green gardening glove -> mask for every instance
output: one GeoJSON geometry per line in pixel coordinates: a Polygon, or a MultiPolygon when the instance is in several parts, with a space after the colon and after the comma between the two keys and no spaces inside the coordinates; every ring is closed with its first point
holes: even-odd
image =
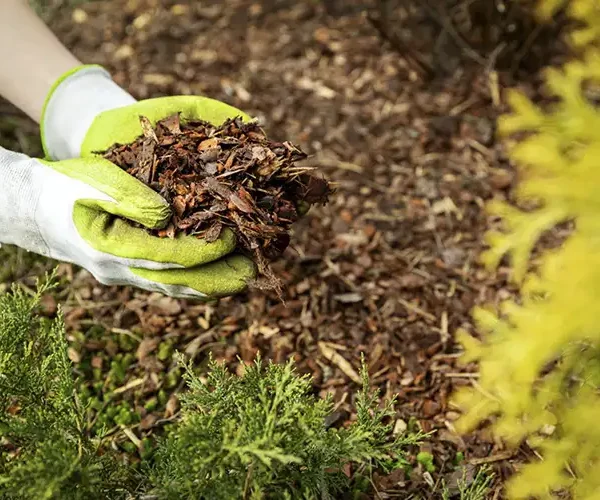
{"type": "Polygon", "coordinates": [[[162,97],[138,102],[112,81],[106,70],[96,66],[85,66],[68,73],[55,84],[47,100],[42,119],[42,137],[47,160],[29,160],[31,191],[35,192],[37,207],[29,219],[28,228],[38,228],[28,243],[21,240],[17,244],[54,258],[75,263],[87,269],[102,283],[130,285],[175,296],[211,298],[241,292],[256,275],[255,265],[248,258],[231,253],[236,249],[235,235],[226,230],[216,242],[208,243],[191,236],[179,236],[173,239],[155,237],[131,223],[136,222],[150,228],[165,227],[171,215],[167,202],[151,189],[118,167],[93,153],[107,149],[115,143],[130,143],[142,133],[139,116],[143,115],[153,123],[180,111],[182,119],[199,119],[218,124],[233,116],[249,117],[235,108],[215,100],[193,96],[162,97]]]}

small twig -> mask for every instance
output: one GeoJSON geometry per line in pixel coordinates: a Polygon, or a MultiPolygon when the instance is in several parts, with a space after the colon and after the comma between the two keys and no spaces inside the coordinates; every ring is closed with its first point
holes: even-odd
{"type": "Polygon", "coordinates": [[[500,402],[499,398],[498,398],[489,392],[485,389],[477,382],[473,379],[471,379],[471,382],[474,388],[480,392],[482,394],[490,399],[491,399],[495,401],[500,402]]]}
{"type": "Polygon", "coordinates": [[[143,378],[139,378],[129,382],[123,386],[120,387],[116,389],[111,393],[114,395],[119,394],[127,391],[131,389],[139,386],[143,384],[144,383],[144,379],[143,378]]]}
{"type": "Polygon", "coordinates": [[[335,351],[324,342],[318,342],[319,350],[324,357],[328,360],[334,364],[349,378],[357,384],[361,384],[362,380],[359,374],[347,360],[337,352],[335,351]]]}
{"type": "Polygon", "coordinates": [[[461,352],[457,352],[459,353],[444,353],[436,354],[431,358],[432,360],[445,359],[453,359],[461,357],[465,353],[461,352]]]}
{"type": "Polygon", "coordinates": [[[479,465],[497,462],[510,459],[514,457],[516,453],[515,451],[506,451],[487,457],[473,458],[469,460],[469,463],[473,465],[479,465]]]}
{"type": "Polygon", "coordinates": [[[346,391],[342,396],[339,401],[336,402],[332,410],[332,413],[334,413],[338,411],[341,406],[345,403],[349,395],[350,394],[346,391]]]}
{"type": "Polygon", "coordinates": [[[420,54],[416,53],[408,47],[402,39],[383,21],[390,16],[386,13],[387,2],[384,0],[379,0],[378,4],[379,8],[379,16],[377,17],[370,13],[367,14],[367,19],[370,23],[378,32],[384,40],[388,41],[397,52],[406,59],[415,71],[426,77],[432,77],[435,73],[431,64],[423,58],[420,54]]]}
{"type": "Polygon", "coordinates": [[[247,473],[245,480],[244,488],[242,497],[244,499],[248,498],[248,494],[250,485],[250,479],[252,475],[254,467],[254,462],[252,462],[248,468],[247,473]]]}
{"type": "Polygon", "coordinates": [[[495,71],[491,71],[489,74],[488,83],[492,100],[493,105],[497,108],[500,106],[501,102],[498,73],[495,71]]]}
{"type": "Polygon", "coordinates": [[[453,372],[449,373],[445,373],[444,376],[448,378],[469,378],[476,379],[480,377],[479,373],[470,373],[466,372],[462,373],[458,372],[453,372]]]}
{"type": "Polygon", "coordinates": [[[110,329],[111,333],[126,335],[140,343],[143,341],[140,337],[129,330],[115,327],[110,329]]]}
{"type": "MultiPolygon", "coordinates": [[[[469,98],[452,108],[449,113],[449,116],[458,116],[462,114],[473,105],[477,104],[479,97],[475,95],[469,96],[469,98]]],[[[429,153],[430,154],[425,156],[436,155],[435,159],[442,156],[441,154],[429,153]]],[[[421,163],[423,159],[421,157],[421,163]]]]}
{"type": "Polygon", "coordinates": [[[489,158],[493,157],[493,152],[488,148],[483,145],[477,141],[473,139],[470,138],[466,140],[467,145],[468,145],[475,150],[479,152],[486,157],[489,158]]]}
{"type": "Polygon", "coordinates": [[[543,25],[539,24],[534,27],[534,28],[529,35],[516,54],[514,55],[513,60],[511,67],[511,73],[515,72],[531,48],[536,38],[539,36],[543,29],[543,25]]]}
{"type": "Polygon", "coordinates": [[[486,64],[486,72],[493,72],[497,60],[502,51],[506,48],[507,45],[506,42],[502,42],[492,51],[488,57],[488,61],[486,64]]]}
{"type": "Polygon", "coordinates": [[[364,174],[364,169],[362,166],[325,155],[316,155],[315,157],[303,161],[310,165],[314,164],[319,166],[321,168],[339,169],[354,172],[360,174],[364,174]]]}
{"type": "Polygon", "coordinates": [[[140,439],[135,435],[131,429],[124,426],[121,427],[121,428],[124,434],[135,444],[138,449],[142,449],[142,443],[140,439]]]}
{"type": "Polygon", "coordinates": [[[160,427],[161,426],[166,423],[169,423],[180,418],[180,413],[182,412],[178,412],[176,413],[170,417],[157,420],[152,426],[152,428],[160,427]]]}
{"type": "Polygon", "coordinates": [[[448,20],[448,16],[439,15],[438,12],[427,3],[424,3],[424,8],[428,11],[430,15],[440,26],[443,29],[447,32],[454,41],[464,52],[469,58],[481,65],[485,66],[487,61],[474,50],[460,35],[456,30],[452,22],[448,20]]]}
{"type": "Polygon", "coordinates": [[[404,299],[400,298],[398,300],[404,307],[410,311],[419,315],[430,321],[434,322],[436,321],[436,317],[404,299]]]}

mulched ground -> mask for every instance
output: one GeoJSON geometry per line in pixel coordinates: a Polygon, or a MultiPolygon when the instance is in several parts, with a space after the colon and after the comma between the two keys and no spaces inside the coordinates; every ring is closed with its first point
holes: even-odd
{"type": "MultiPolygon", "coordinates": [[[[67,286],[45,303],[48,314],[55,311],[57,301],[63,305],[72,346],[71,354],[84,378],[105,381],[115,400],[129,402],[143,413],[142,421],[131,429],[140,438],[177,413],[176,399],[169,395],[181,386],[177,373],[171,371],[171,350],[182,349],[202,364],[209,353],[238,369],[238,357],[250,363],[258,352],[278,363],[294,357],[301,371],[313,374],[317,394],[334,393],[339,425],[351,417],[361,353],[365,353],[373,382],[385,396],[398,396],[398,429],[417,420],[425,431],[438,431],[423,449],[433,453],[438,471],[428,476],[418,467],[409,483],[386,477],[376,484],[382,498],[439,498],[441,479],[452,484],[455,453],[463,451],[470,465],[492,464],[498,476],[490,497],[499,498],[501,484],[528,455],[527,451],[509,452],[484,429],[463,438],[454,433],[453,423],[459,415],[448,402],[454,387],[476,383],[477,374],[456,365],[459,349],[452,340],[455,329],[471,326],[469,312],[475,304],[500,300],[512,292],[506,284],[506,268],[489,277],[476,263],[488,222],[482,208],[488,199],[507,197],[515,178],[501,145],[495,139],[494,121],[503,110],[502,90],[516,84],[534,94],[536,79],[523,80],[522,63],[545,61],[534,47],[521,47],[519,67],[496,73],[493,48],[474,57],[465,46],[433,39],[429,52],[400,53],[403,46],[376,20],[381,11],[357,1],[216,1],[122,0],[97,2],[56,12],[50,22],[57,34],[85,62],[106,65],[118,82],[140,99],[173,94],[200,94],[223,100],[259,118],[272,139],[294,141],[312,156],[306,164],[319,165],[338,189],[327,207],[314,209],[295,226],[290,247],[274,267],[285,283],[284,306],[273,293],[253,291],[212,304],[198,304],[125,288],[99,286],[87,272],[64,265],[59,268],[67,286]]],[[[129,441],[116,429],[117,440],[129,441]]]]}

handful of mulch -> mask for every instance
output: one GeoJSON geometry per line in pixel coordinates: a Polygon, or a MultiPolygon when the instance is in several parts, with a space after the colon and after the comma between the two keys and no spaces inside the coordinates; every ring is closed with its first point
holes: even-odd
{"type": "Polygon", "coordinates": [[[293,165],[308,156],[289,142],[271,142],[256,122],[245,123],[239,118],[228,120],[219,127],[203,121],[182,122],[178,113],[159,121],[154,127],[146,117],[139,117],[143,134],[130,144],[115,144],[101,155],[116,164],[163,196],[172,206],[173,216],[165,229],[151,231],[155,236],[173,238],[180,233],[215,242],[225,227],[231,228],[237,236],[240,249],[251,256],[268,285],[280,291],[279,282],[270,269],[269,261],[280,255],[290,243],[289,229],[300,218],[299,207],[311,204],[326,204],[332,191],[328,181],[312,175],[313,168],[293,165]]]}

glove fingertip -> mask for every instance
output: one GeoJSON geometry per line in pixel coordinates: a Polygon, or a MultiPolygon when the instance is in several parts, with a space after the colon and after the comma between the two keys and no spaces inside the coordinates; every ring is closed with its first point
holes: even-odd
{"type": "Polygon", "coordinates": [[[218,261],[194,268],[155,270],[136,267],[129,270],[136,276],[144,280],[162,284],[173,289],[190,289],[200,293],[209,299],[230,296],[244,291],[248,286],[250,282],[256,275],[256,267],[253,261],[241,255],[234,255],[218,261]]]}
{"type": "Polygon", "coordinates": [[[86,200],[82,199],[76,203],[93,208],[97,207],[106,212],[111,214],[140,224],[150,230],[161,229],[168,225],[172,213],[170,207],[166,202],[162,203],[158,199],[153,203],[133,203],[124,201],[118,202],[114,202],[102,200],[86,200]]]}
{"type": "Polygon", "coordinates": [[[162,203],[143,204],[141,207],[139,204],[135,207],[134,213],[138,223],[151,230],[156,229],[162,229],[168,225],[172,215],[172,211],[168,203],[160,198],[164,202],[162,203]]]}

